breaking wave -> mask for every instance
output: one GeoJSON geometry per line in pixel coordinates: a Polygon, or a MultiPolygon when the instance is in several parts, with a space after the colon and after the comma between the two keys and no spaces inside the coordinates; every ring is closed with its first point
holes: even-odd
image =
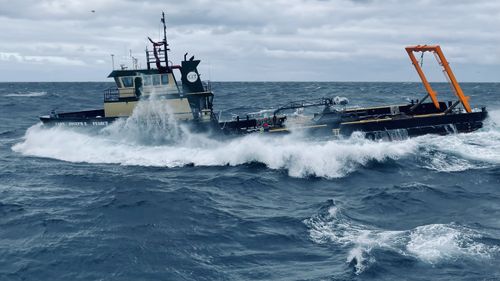
{"type": "Polygon", "coordinates": [[[30,92],[20,93],[15,93],[4,95],[7,97],[37,97],[44,96],[48,93],[44,91],[28,91],[30,92]]]}
{"type": "Polygon", "coordinates": [[[137,140],[121,139],[115,135],[101,134],[96,135],[60,127],[44,128],[40,125],[35,125],[28,130],[22,142],[14,145],[13,150],[26,155],[53,158],[73,162],[104,163],[112,163],[128,165],[178,167],[187,165],[204,166],[220,166],[229,165],[233,166],[255,162],[262,163],[272,169],[286,169],[291,176],[298,177],[315,176],[331,178],[341,177],[372,161],[383,161],[387,159],[396,159],[413,152],[417,148],[409,142],[402,143],[372,142],[365,140],[360,136],[338,141],[314,142],[298,139],[293,136],[288,136],[277,138],[270,138],[257,135],[252,135],[225,141],[214,140],[202,135],[187,135],[182,141],[174,144],[156,145],[139,144],[137,140]]]}
{"type": "Polygon", "coordinates": [[[341,177],[372,161],[384,161],[388,159],[397,159],[414,151],[416,147],[411,140],[405,143],[371,142],[358,135],[345,140],[327,141],[311,141],[294,134],[282,137],[267,137],[260,135],[252,135],[226,140],[216,140],[205,135],[193,133],[176,122],[165,103],[158,103],[154,95],[147,100],[141,101],[136,107],[131,117],[114,123],[97,133],[84,132],[61,127],[45,128],[39,124],[28,129],[22,142],[13,146],[13,150],[26,155],[45,157],[74,162],[103,163],[113,163],[127,165],[178,167],[187,165],[202,166],[220,166],[229,165],[234,166],[255,162],[262,163],[272,169],[286,169],[291,176],[297,177],[316,176],[330,178],[341,177]]]}
{"type": "Polygon", "coordinates": [[[337,179],[372,163],[411,157],[417,160],[417,166],[442,172],[451,172],[482,168],[491,164],[500,164],[500,133],[496,124],[500,123],[499,112],[494,112],[489,129],[474,133],[443,136],[434,136],[430,135],[390,142],[386,141],[370,141],[357,134],[345,139],[321,141],[308,139],[296,134],[278,137],[271,137],[255,134],[227,140],[217,140],[202,134],[196,134],[176,123],[169,113],[169,109],[152,100],[146,100],[139,103],[130,118],[115,122],[99,132],[91,133],[63,127],[46,128],[39,124],[28,129],[22,141],[11,148],[24,155],[52,158],[71,162],[108,163],[127,165],[171,167],[180,167],[188,165],[201,166],[234,166],[256,162],[261,163],[272,169],[284,169],[292,177],[304,177],[313,176],[337,179]]]}
{"type": "Polygon", "coordinates": [[[391,251],[402,256],[410,257],[429,264],[435,264],[462,259],[490,260],[500,257],[500,246],[482,241],[488,240],[487,235],[467,227],[452,223],[446,224],[431,224],[419,226],[412,229],[394,231],[381,229],[358,222],[346,215],[343,209],[330,202],[329,206],[321,210],[320,213],[304,221],[309,229],[309,234],[312,241],[319,244],[332,244],[347,251],[346,263],[354,266],[356,274],[360,274],[376,262],[376,255],[371,252],[375,250],[391,251]]]}

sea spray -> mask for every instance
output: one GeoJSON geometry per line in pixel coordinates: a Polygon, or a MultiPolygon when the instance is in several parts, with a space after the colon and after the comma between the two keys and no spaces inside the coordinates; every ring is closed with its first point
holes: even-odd
{"type": "Polygon", "coordinates": [[[37,125],[29,129],[22,141],[14,146],[13,150],[26,155],[53,158],[72,162],[111,163],[126,165],[177,167],[188,165],[203,166],[220,166],[229,165],[233,166],[256,162],[261,163],[272,169],[285,169],[290,176],[297,177],[315,176],[329,178],[343,177],[371,163],[415,157],[415,165],[444,172],[461,171],[473,168],[477,169],[500,162],[500,135],[496,132],[478,132],[470,134],[460,134],[449,136],[426,136],[399,141],[388,142],[384,141],[370,141],[358,136],[337,140],[320,141],[297,138],[294,134],[282,137],[268,137],[257,134],[221,141],[183,131],[181,138],[164,138],[160,129],[146,131],[150,134],[159,134],[155,143],[149,140],[151,136],[133,126],[129,131],[122,124],[117,133],[96,135],[68,128],[47,128],[37,125]],[[431,161],[438,154],[446,163],[431,161]]]}
{"type": "Polygon", "coordinates": [[[146,97],[141,99],[134,108],[131,116],[125,119],[120,119],[108,126],[102,129],[101,133],[106,136],[129,143],[153,145],[165,144],[169,144],[181,142],[186,135],[190,133],[186,126],[180,124],[172,113],[173,111],[170,107],[166,99],[160,96],[155,92],[152,93],[146,97]]]}
{"type": "Polygon", "coordinates": [[[396,159],[410,155],[416,150],[415,142],[411,141],[393,143],[387,142],[372,142],[359,137],[354,137],[342,140],[316,141],[297,139],[293,134],[282,137],[268,137],[257,134],[223,141],[214,140],[202,135],[185,134],[182,142],[155,144],[139,143],[135,136],[132,137],[133,141],[126,141],[130,136],[124,135],[125,139],[121,139],[115,135],[93,135],[86,132],[59,127],[47,128],[37,125],[27,131],[23,141],[13,146],[13,150],[28,155],[53,158],[73,162],[106,163],[115,163],[127,165],[178,167],[187,165],[204,166],[221,166],[228,165],[235,166],[255,162],[262,163],[272,169],[285,169],[290,176],[297,177],[315,176],[329,178],[335,178],[342,177],[373,161],[383,162],[387,159],[396,159]]]}
{"type": "Polygon", "coordinates": [[[371,141],[363,138],[362,134],[355,134],[348,138],[333,140],[306,139],[297,132],[284,136],[268,136],[256,134],[225,140],[216,140],[200,134],[194,134],[178,123],[172,116],[167,106],[163,103],[155,103],[154,96],[141,102],[130,118],[122,120],[97,134],[84,132],[69,128],[45,128],[37,124],[29,129],[21,142],[13,146],[13,150],[25,155],[45,157],[74,162],[103,163],[113,163],[125,165],[172,167],[180,167],[188,165],[201,166],[209,166],[242,165],[255,162],[263,164],[271,169],[284,170],[292,177],[305,177],[314,176],[328,178],[344,177],[355,171],[374,163],[411,157],[416,166],[446,172],[479,169],[500,163],[500,133],[496,125],[489,125],[478,132],[443,136],[428,135],[397,141],[371,141]],[[441,160],[431,160],[438,154],[441,160]]]}

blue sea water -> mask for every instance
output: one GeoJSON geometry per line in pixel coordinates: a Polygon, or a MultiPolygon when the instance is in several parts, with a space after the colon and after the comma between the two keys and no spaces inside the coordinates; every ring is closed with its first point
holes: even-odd
{"type": "MultiPolygon", "coordinates": [[[[397,141],[369,141],[358,136],[337,140],[313,140],[295,134],[273,139],[257,135],[228,140],[215,140],[184,131],[176,142],[160,138],[162,132],[148,127],[131,130],[108,129],[102,132],[40,127],[37,117],[52,110],[69,111],[102,107],[102,92],[110,83],[0,83],[0,280],[500,280],[500,83],[462,84],[473,105],[487,105],[490,113],[483,129],[474,133],[443,136],[430,135],[397,141]]],[[[403,103],[423,96],[423,88],[418,83],[273,83],[213,83],[216,107],[224,118],[269,109],[292,100],[326,96],[347,96],[351,106],[403,103]]],[[[436,84],[442,99],[452,98],[445,84],[436,84]]]]}

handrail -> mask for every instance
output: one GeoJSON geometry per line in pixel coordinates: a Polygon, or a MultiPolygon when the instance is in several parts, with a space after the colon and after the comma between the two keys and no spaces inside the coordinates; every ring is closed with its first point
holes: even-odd
{"type": "Polygon", "coordinates": [[[273,115],[275,115],[281,111],[285,110],[301,108],[308,107],[322,106],[323,105],[325,106],[334,105],[335,103],[332,98],[327,98],[323,97],[323,98],[294,101],[290,102],[285,105],[280,107],[274,111],[273,115]]]}
{"type": "Polygon", "coordinates": [[[206,92],[210,92],[212,87],[211,85],[211,81],[209,80],[205,80],[207,81],[203,81],[203,85],[204,89],[206,92]]]}

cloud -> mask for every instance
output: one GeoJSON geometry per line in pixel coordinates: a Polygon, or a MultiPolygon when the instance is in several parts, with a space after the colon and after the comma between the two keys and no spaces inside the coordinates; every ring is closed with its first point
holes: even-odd
{"type": "Polygon", "coordinates": [[[34,64],[45,64],[43,65],[52,64],[70,66],[83,66],[86,64],[80,60],[70,59],[65,57],[57,56],[25,56],[18,53],[12,53],[0,52],[0,61],[9,62],[19,63],[34,64]]]}
{"type": "MultiPolygon", "coordinates": [[[[23,63],[18,69],[43,62],[49,70],[51,65],[88,68],[87,78],[60,75],[61,80],[102,80],[110,69],[106,62],[113,53],[117,62],[129,63],[129,50],[142,60],[147,36],[158,37],[160,29],[159,15],[163,9],[167,15],[169,40],[172,48],[171,58],[177,62],[187,50],[204,61],[203,67],[210,69],[214,80],[383,80],[387,81],[417,79],[416,75],[408,75],[412,70],[403,48],[407,45],[422,44],[441,44],[460,80],[477,81],[498,81],[500,74],[500,37],[496,34],[500,24],[500,2],[485,0],[440,0],[436,1],[424,0],[407,1],[403,0],[273,0],[265,1],[243,0],[185,0],[181,1],[163,0],[85,0],[28,0],[14,1],[0,0],[0,24],[2,28],[0,44],[2,63],[0,69],[3,79],[16,80],[15,73],[9,70],[14,63],[23,63]],[[321,76],[329,66],[328,76],[321,76]],[[280,68],[279,72],[264,70],[280,68]],[[344,71],[339,65],[349,68],[344,71]],[[95,67],[88,67],[99,62],[95,67]]],[[[43,75],[32,79],[44,79],[43,75]]]]}

